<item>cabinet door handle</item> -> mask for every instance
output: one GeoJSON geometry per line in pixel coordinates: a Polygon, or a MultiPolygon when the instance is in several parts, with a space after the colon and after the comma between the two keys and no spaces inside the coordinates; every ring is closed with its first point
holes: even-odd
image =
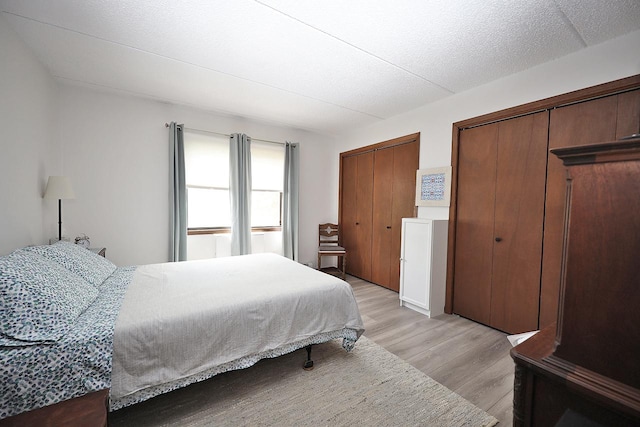
{"type": "Polygon", "coordinates": [[[386,226],[386,229],[390,229],[393,227],[390,226],[386,226]]]}
{"type": "Polygon", "coordinates": [[[359,222],[356,222],[355,225],[359,225],[359,222]]]}
{"type": "Polygon", "coordinates": [[[497,242],[501,242],[502,240],[502,238],[500,237],[496,237],[495,240],[497,242]]]}

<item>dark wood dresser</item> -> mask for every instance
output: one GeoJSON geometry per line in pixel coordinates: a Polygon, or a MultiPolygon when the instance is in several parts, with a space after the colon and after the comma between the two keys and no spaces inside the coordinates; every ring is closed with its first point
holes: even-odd
{"type": "Polygon", "coordinates": [[[514,407],[514,426],[640,426],[640,137],[610,142],[550,150],[564,162],[567,172],[567,201],[566,205],[561,289],[557,322],[511,350],[511,355],[515,362],[514,407]]]}

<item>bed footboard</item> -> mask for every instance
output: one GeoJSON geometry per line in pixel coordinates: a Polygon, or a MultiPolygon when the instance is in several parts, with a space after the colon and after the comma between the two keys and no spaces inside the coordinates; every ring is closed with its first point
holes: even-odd
{"type": "Polygon", "coordinates": [[[105,389],[41,408],[23,413],[0,420],[0,427],[16,426],[41,426],[45,427],[62,426],[71,426],[102,427],[107,426],[107,402],[109,390],[105,389]]]}

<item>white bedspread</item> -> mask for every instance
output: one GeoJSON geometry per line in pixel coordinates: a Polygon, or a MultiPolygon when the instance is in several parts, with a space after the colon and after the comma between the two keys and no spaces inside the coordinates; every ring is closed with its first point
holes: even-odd
{"type": "MultiPolygon", "coordinates": [[[[273,351],[302,342],[320,334],[333,333],[335,338],[348,331],[357,339],[363,331],[363,325],[350,284],[274,254],[258,254],[198,261],[146,265],[138,268],[128,289],[115,327],[111,401],[113,410],[160,393],[217,374],[216,367],[225,366],[220,371],[246,367],[273,351]],[[247,363],[248,355],[259,355],[247,363]],[[145,389],[161,390],[145,393],[145,389]],[[162,383],[169,386],[158,389],[162,383]]],[[[283,354],[302,345],[271,354],[283,354]]]]}

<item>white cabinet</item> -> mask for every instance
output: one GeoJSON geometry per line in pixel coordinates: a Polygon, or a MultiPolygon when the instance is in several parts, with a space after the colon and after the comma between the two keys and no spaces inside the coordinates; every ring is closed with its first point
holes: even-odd
{"type": "Polygon", "coordinates": [[[436,220],[421,218],[402,218],[402,235],[400,269],[400,304],[431,317],[444,313],[445,296],[448,220],[436,220]]]}

